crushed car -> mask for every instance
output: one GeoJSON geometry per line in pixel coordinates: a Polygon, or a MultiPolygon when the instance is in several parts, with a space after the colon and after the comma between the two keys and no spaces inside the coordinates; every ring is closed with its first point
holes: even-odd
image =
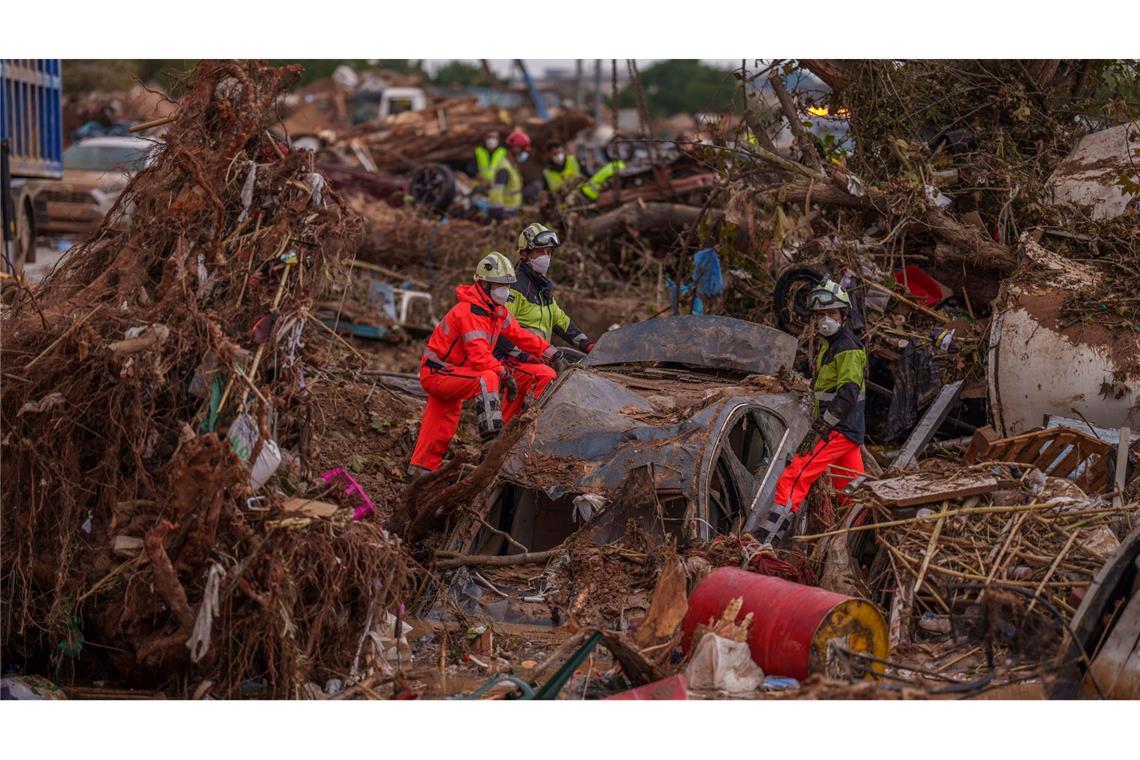
{"type": "Polygon", "coordinates": [[[605,333],[583,363],[565,372],[539,401],[535,424],[512,449],[491,486],[450,534],[447,548],[463,554],[502,555],[550,550],[580,531],[588,531],[595,544],[618,541],[631,519],[653,534],[675,536],[679,544],[742,531],[752,515],[762,516],[770,504],[777,480],[810,425],[805,395],[787,371],[795,357],[796,339],[774,328],[721,316],[686,315],[656,318],[605,333]]]}

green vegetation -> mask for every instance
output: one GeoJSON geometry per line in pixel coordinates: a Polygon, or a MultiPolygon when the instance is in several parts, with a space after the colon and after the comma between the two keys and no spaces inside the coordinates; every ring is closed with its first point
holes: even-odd
{"type": "MultiPolygon", "coordinates": [[[[645,93],[646,106],[651,118],[661,118],[683,113],[741,111],[742,103],[738,100],[734,104],[734,95],[737,91],[738,84],[730,70],[715,68],[695,59],[669,59],[655,63],[640,73],[645,93]]],[[[630,85],[619,93],[618,102],[619,107],[628,108],[636,107],[636,97],[630,85]]],[[[625,63],[619,60],[619,67],[625,63]]]]}

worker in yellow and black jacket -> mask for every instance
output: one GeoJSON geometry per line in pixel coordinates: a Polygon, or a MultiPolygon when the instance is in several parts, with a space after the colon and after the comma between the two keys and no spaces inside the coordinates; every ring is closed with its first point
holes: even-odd
{"type": "MultiPolygon", "coordinates": [[[[595,343],[578,327],[558,304],[553,295],[554,284],[547,276],[554,250],[561,244],[556,232],[539,223],[532,223],[524,229],[518,239],[519,261],[515,268],[517,280],[512,286],[506,306],[521,326],[549,343],[557,335],[583,353],[590,353],[595,343]]],[[[503,362],[531,364],[535,361],[506,338],[500,338],[495,347],[495,356],[503,362]]],[[[560,371],[566,367],[555,361],[553,366],[560,371]]]]}
{"type": "Polygon", "coordinates": [[[862,446],[865,434],[865,399],[867,354],[863,345],[853,332],[847,318],[851,305],[849,296],[839,284],[825,278],[809,295],[809,305],[818,317],[818,328],[824,340],[816,359],[812,388],[814,399],[814,421],[796,456],[786,468],[777,482],[773,503],[762,525],[755,532],[763,543],[774,544],[786,534],[814,482],[825,473],[830,476],[835,493],[840,493],[851,480],[863,474],[862,446]]]}
{"type": "Polygon", "coordinates": [[[551,140],[545,145],[548,158],[543,170],[543,175],[547,189],[554,194],[568,194],[576,189],[587,202],[595,202],[607,182],[625,168],[625,163],[621,161],[610,161],[588,178],[584,174],[580,163],[575,155],[566,153],[563,143],[557,140],[551,140]]]}
{"type": "Polygon", "coordinates": [[[569,187],[574,187],[584,179],[580,163],[575,155],[567,153],[562,142],[558,140],[550,140],[546,145],[547,161],[543,169],[543,175],[546,187],[551,193],[558,193],[569,187]]]}

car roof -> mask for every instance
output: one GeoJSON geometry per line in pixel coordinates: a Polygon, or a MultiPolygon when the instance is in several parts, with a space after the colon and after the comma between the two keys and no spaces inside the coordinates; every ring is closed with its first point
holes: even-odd
{"type": "Polygon", "coordinates": [[[679,315],[658,317],[626,325],[600,335],[596,346],[584,361],[585,366],[596,367],[642,363],[666,363],[706,369],[745,372],[751,374],[776,375],[782,367],[792,368],[798,342],[791,335],[765,325],[720,315],[679,315]]]}
{"type": "Polygon", "coordinates": [[[101,146],[118,147],[135,147],[144,149],[156,143],[154,140],[131,136],[104,136],[100,137],[93,137],[80,140],[73,144],[83,147],[90,146],[97,147],[101,146]]]}

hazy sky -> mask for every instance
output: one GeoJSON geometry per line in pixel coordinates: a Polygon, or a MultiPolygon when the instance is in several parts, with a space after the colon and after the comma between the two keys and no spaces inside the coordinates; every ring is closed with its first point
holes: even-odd
{"type": "MultiPolygon", "coordinates": [[[[574,66],[574,59],[524,59],[528,68],[533,74],[537,75],[547,68],[557,68],[573,70],[574,66]]],[[[505,76],[514,74],[513,60],[508,59],[490,59],[490,65],[497,75],[505,76]]],[[[728,68],[739,65],[739,59],[703,59],[707,64],[728,68]]],[[[432,72],[452,59],[425,59],[425,67],[432,72]]],[[[659,59],[636,59],[640,69],[643,70],[659,59]]],[[[593,73],[593,59],[584,59],[584,66],[587,74],[593,73]]],[[[603,75],[608,77],[610,69],[608,58],[603,65],[603,75]]],[[[625,73],[625,59],[618,59],[619,71],[625,73]]],[[[471,59],[459,59],[477,65],[479,60],[471,59]]]]}

